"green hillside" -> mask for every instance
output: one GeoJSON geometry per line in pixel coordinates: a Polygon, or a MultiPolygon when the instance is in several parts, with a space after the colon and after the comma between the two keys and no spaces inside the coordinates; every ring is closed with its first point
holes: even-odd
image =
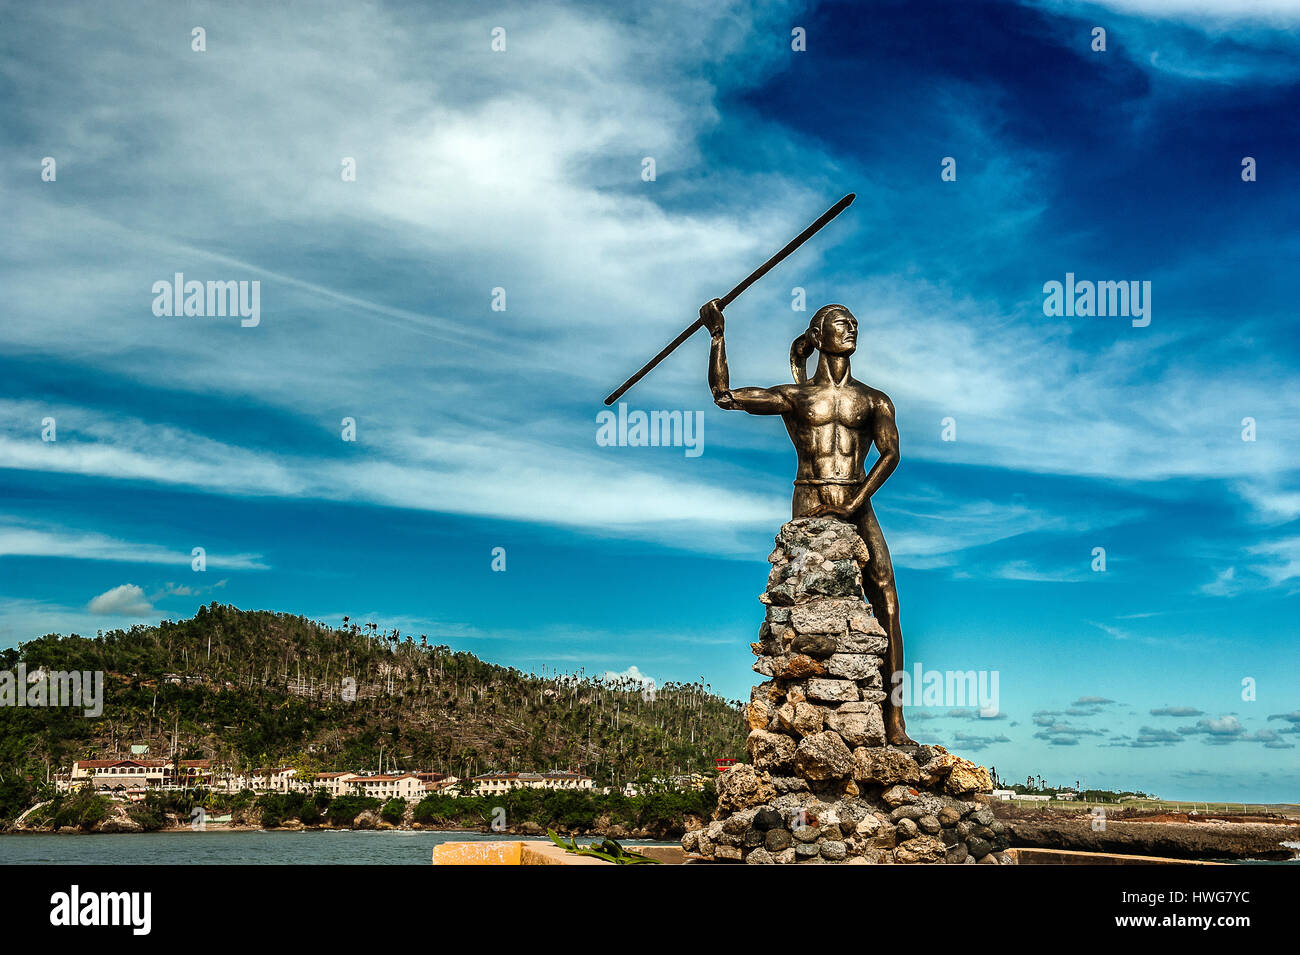
{"type": "Polygon", "coordinates": [[[91,719],[69,709],[0,708],[0,819],[29,798],[32,784],[75,759],[127,755],[132,744],[148,743],[154,757],[178,750],[181,759],[210,758],[240,770],[283,763],[311,770],[380,768],[414,769],[430,769],[463,777],[494,769],[580,768],[603,784],[693,771],[712,772],[714,757],[743,755],[744,730],[738,701],[724,701],[699,684],[668,684],[647,695],[634,681],[611,682],[565,674],[539,677],[489,663],[426,639],[347,622],[337,627],[282,613],[242,610],[212,603],[191,619],[85,637],[49,635],[0,652],[0,668],[104,671],[106,683],[103,716],[91,719]]]}

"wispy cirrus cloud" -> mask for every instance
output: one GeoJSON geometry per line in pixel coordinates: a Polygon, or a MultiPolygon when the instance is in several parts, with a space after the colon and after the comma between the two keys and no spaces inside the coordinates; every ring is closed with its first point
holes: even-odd
{"type": "MultiPolygon", "coordinates": [[[[193,559],[193,551],[116,538],[101,533],[46,526],[0,517],[0,557],[35,557],[70,558],[79,560],[168,565],[188,567],[193,559]]],[[[242,570],[267,570],[258,553],[206,553],[206,561],[215,569],[242,570]]]]}

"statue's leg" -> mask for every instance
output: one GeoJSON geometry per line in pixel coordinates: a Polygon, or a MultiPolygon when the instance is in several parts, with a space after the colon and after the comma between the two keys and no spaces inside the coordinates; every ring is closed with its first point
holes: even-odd
{"type": "Polygon", "coordinates": [[[914,744],[907,734],[901,705],[894,705],[892,674],[903,672],[904,661],[898,598],[890,554],[873,509],[869,501],[858,515],[857,525],[859,533],[868,547],[870,558],[862,573],[865,594],[888,637],[888,649],[881,671],[886,698],[882,706],[887,742],[898,745],[914,744]]]}

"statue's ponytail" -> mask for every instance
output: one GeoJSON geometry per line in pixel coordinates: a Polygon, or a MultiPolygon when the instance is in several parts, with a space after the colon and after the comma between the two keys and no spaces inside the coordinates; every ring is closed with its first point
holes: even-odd
{"type": "Polygon", "coordinates": [[[807,384],[807,373],[806,363],[814,349],[814,344],[812,338],[813,329],[809,328],[792,342],[790,353],[790,361],[793,380],[798,384],[807,384]]]}
{"type": "Polygon", "coordinates": [[[816,348],[823,322],[827,315],[839,311],[848,311],[842,304],[828,304],[818,309],[811,318],[808,328],[792,343],[790,353],[791,371],[796,384],[806,384],[808,380],[806,362],[816,348]]]}

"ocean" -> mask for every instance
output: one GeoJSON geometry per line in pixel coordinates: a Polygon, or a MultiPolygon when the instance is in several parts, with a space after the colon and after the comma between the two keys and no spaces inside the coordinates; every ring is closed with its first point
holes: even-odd
{"type": "MultiPolygon", "coordinates": [[[[0,864],[207,865],[431,865],[433,846],[450,841],[510,840],[530,837],[462,832],[397,830],[245,831],[172,832],[91,835],[25,834],[0,836],[0,864]]],[[[581,844],[592,840],[580,837],[581,844]]]]}

